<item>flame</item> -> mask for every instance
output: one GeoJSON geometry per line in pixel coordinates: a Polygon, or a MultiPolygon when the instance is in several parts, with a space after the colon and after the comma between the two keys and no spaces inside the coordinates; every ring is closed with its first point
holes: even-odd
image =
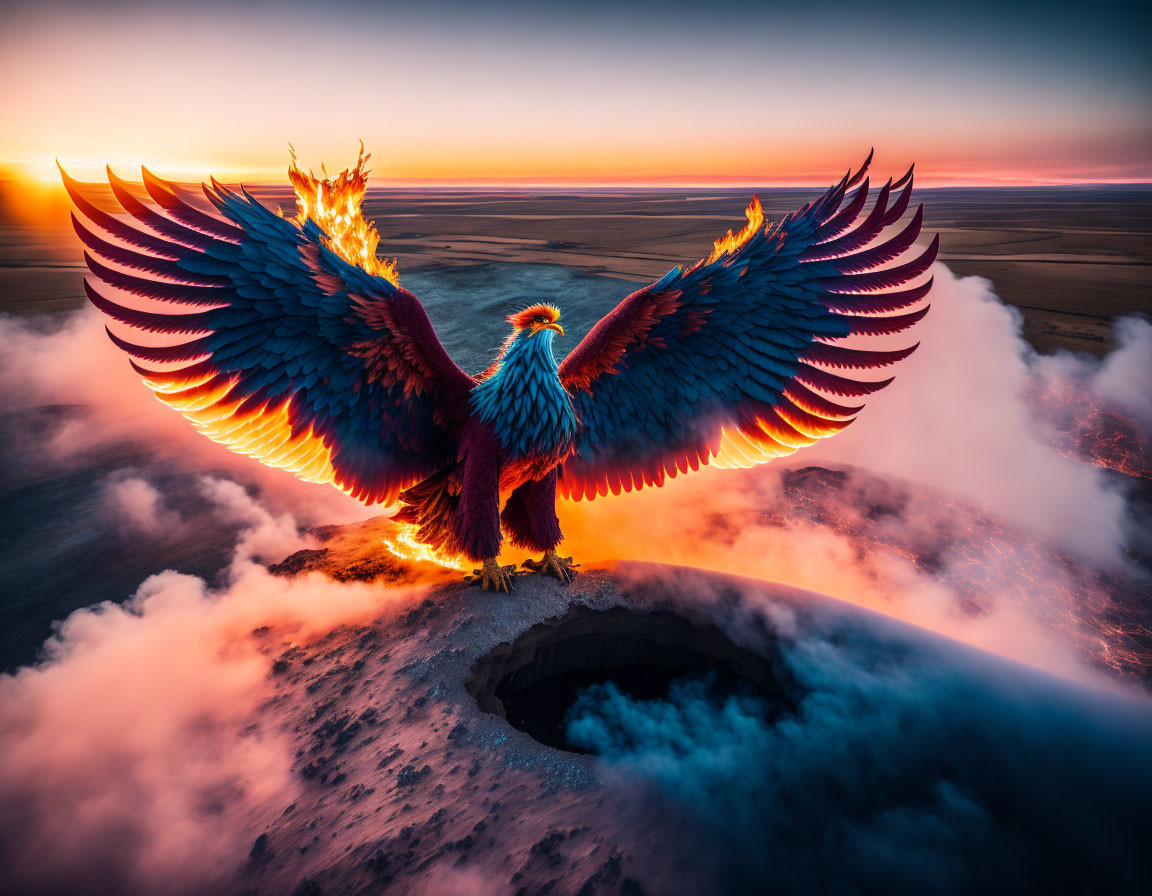
{"type": "Polygon", "coordinates": [[[362,205],[366,190],[368,172],[364,167],[372,155],[365,155],[362,141],[357,164],[330,179],[323,167],[324,177],[318,179],[310,170],[306,175],[298,166],[294,148],[290,147],[292,160],[288,175],[297,195],[297,215],[290,220],[302,227],[309,218],[326,233],[329,248],[346,261],[361,268],[370,274],[382,277],[398,287],[396,260],[380,260],[376,254],[379,237],[373,222],[364,219],[362,205]]]}
{"type": "Polygon", "coordinates": [[[417,540],[416,535],[418,527],[412,525],[396,523],[397,533],[394,537],[384,537],[381,542],[385,549],[398,558],[408,561],[432,563],[444,567],[461,571],[467,571],[469,565],[467,560],[463,557],[433,548],[417,540]]]}
{"type": "Polygon", "coordinates": [[[758,197],[754,195],[745,212],[747,223],[739,233],[734,233],[731,229],[722,237],[715,241],[713,251],[706,260],[705,264],[710,264],[722,257],[733,253],[746,243],[757,233],[764,223],[764,213],[758,197]]]}

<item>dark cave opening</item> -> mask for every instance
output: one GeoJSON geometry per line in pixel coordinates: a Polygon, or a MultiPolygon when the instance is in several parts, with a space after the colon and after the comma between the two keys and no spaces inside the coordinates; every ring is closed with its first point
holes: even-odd
{"type": "Polygon", "coordinates": [[[772,658],[737,645],[714,625],[662,610],[642,612],[619,607],[600,611],[578,605],[562,616],[534,626],[512,642],[499,645],[475,663],[467,687],[483,711],[498,715],[542,744],[570,752],[588,752],[567,740],[565,718],[580,693],[590,686],[611,683],[622,693],[637,700],[667,700],[670,686],[677,681],[701,679],[716,698],[734,694],[769,698],[762,705],[778,710],[789,704],[772,658]]]}

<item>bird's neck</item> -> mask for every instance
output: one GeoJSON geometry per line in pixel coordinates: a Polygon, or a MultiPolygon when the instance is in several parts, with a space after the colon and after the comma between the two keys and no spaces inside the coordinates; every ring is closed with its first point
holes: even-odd
{"type": "Polygon", "coordinates": [[[474,412],[493,427],[506,453],[511,457],[549,454],[566,450],[575,436],[576,422],[570,399],[559,378],[558,367],[552,349],[552,336],[549,332],[519,336],[507,346],[494,372],[473,390],[471,399],[474,412]]]}

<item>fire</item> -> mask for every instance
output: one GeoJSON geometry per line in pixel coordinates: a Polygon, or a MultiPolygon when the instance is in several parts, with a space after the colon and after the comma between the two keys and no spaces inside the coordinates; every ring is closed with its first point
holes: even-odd
{"type": "Polygon", "coordinates": [[[362,209],[369,172],[364,168],[372,154],[365,155],[362,141],[357,162],[354,167],[330,178],[322,165],[323,178],[318,178],[310,171],[305,174],[297,165],[295,150],[290,146],[292,160],[288,175],[297,195],[297,214],[292,220],[301,227],[309,218],[324,231],[328,238],[328,245],[338,256],[371,274],[382,277],[398,287],[396,260],[380,260],[376,254],[379,237],[373,222],[364,219],[362,209]]]}
{"type": "Polygon", "coordinates": [[[468,561],[464,558],[436,549],[424,544],[416,539],[417,526],[396,523],[397,533],[394,537],[384,537],[381,542],[385,549],[398,558],[412,562],[426,562],[461,571],[468,571],[468,561]]]}
{"type": "Polygon", "coordinates": [[[710,264],[725,255],[732,254],[752,238],[764,224],[764,213],[758,197],[754,195],[745,212],[747,223],[739,233],[734,233],[731,229],[722,237],[715,241],[713,251],[704,264],[710,264]]]}

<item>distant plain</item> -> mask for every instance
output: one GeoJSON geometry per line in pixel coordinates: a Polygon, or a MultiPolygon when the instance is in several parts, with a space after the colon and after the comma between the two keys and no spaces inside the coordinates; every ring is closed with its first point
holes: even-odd
{"type": "MultiPolygon", "coordinates": [[[[1112,321],[1128,313],[1152,311],[1152,185],[920,189],[915,197],[926,205],[924,233],[941,233],[941,260],[958,274],[988,277],[1000,298],[1023,313],[1025,337],[1040,351],[1064,349],[1102,355],[1107,349],[1112,321]]],[[[400,275],[435,268],[523,262],[566,266],[582,272],[644,284],[663,275],[674,265],[696,261],[727,228],[740,226],[751,189],[634,189],[400,190],[372,189],[365,204],[366,216],[375,220],[381,236],[380,255],[398,258],[400,275]]],[[[28,200],[11,181],[0,183],[0,312],[23,314],[68,310],[83,305],[81,248],[71,233],[63,191],[28,200]]],[[[776,219],[820,194],[815,189],[757,189],[768,219],[776,219]]],[[[289,189],[254,188],[252,192],[274,207],[295,208],[289,189]]],[[[429,297],[431,305],[452,298],[429,297]]],[[[540,296],[562,302],[563,296],[540,296]]]]}

